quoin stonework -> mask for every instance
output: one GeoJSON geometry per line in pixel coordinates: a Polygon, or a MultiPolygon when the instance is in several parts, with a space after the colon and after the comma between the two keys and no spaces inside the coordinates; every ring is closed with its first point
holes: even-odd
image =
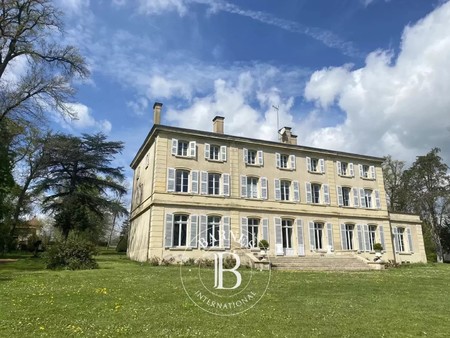
{"type": "Polygon", "coordinates": [[[225,117],[218,116],[213,119],[211,132],[161,125],[162,103],[154,103],[154,124],[131,164],[134,171],[131,223],[129,237],[128,256],[134,260],[144,262],[152,257],[181,259],[205,257],[205,242],[212,259],[215,252],[239,252],[244,263],[251,264],[256,260],[254,253],[260,240],[265,239],[269,242],[268,256],[275,259],[284,256],[300,261],[316,256],[330,256],[346,255],[369,263],[375,259],[374,243],[382,243],[383,259],[399,262],[426,262],[421,223],[417,215],[395,214],[388,212],[381,165],[383,158],[301,146],[301,140],[287,126],[279,130],[279,142],[261,140],[249,130],[246,137],[225,134],[225,117]],[[242,235],[243,241],[230,240],[230,232],[242,235]]]}

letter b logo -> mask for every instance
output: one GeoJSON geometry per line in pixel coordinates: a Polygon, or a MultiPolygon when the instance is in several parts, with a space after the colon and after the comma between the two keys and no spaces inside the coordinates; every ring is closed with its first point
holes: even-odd
{"type": "Polygon", "coordinates": [[[240,259],[238,255],[233,253],[218,253],[214,255],[215,269],[215,283],[214,288],[219,289],[237,289],[240,285],[242,280],[241,275],[237,270],[240,265],[240,259]],[[223,272],[229,272],[233,273],[236,277],[236,283],[232,288],[223,287],[223,272]],[[233,257],[237,261],[234,267],[230,269],[223,269],[223,255],[229,255],[233,257]]]}

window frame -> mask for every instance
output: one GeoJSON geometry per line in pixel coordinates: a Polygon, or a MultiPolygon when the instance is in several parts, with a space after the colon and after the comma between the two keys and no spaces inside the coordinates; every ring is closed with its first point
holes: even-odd
{"type": "Polygon", "coordinates": [[[314,204],[321,204],[321,199],[320,197],[322,188],[322,184],[318,183],[311,183],[311,203],[314,204]],[[318,187],[318,191],[315,191],[314,187],[318,187]],[[315,195],[317,192],[317,203],[315,200],[316,195],[315,195]]]}
{"type": "Polygon", "coordinates": [[[259,233],[260,219],[258,218],[251,217],[247,219],[247,234],[248,244],[249,248],[258,248],[258,241],[259,243],[258,237],[259,233]]]}
{"type": "Polygon", "coordinates": [[[207,191],[207,195],[216,196],[220,196],[220,190],[221,184],[222,174],[214,172],[208,172],[207,191]],[[211,183],[213,183],[213,186],[211,186],[211,183]],[[211,194],[211,188],[213,192],[211,194]],[[212,180],[210,179],[213,178],[212,180]]]}
{"type": "Polygon", "coordinates": [[[248,176],[246,177],[247,181],[247,198],[256,199],[258,199],[259,195],[259,178],[254,176],[248,176]]]}
{"type": "Polygon", "coordinates": [[[211,216],[207,216],[207,221],[206,232],[208,247],[211,248],[217,248],[221,247],[221,238],[220,236],[222,224],[222,218],[221,216],[213,215],[209,215],[211,216]]]}
{"type": "Polygon", "coordinates": [[[350,205],[351,199],[350,194],[352,190],[352,188],[346,186],[342,186],[342,198],[343,198],[342,202],[343,202],[342,206],[347,207],[351,207],[351,203],[350,205]],[[345,202],[346,201],[345,196],[345,195],[344,191],[346,191],[348,194],[347,206],[345,202]]]}
{"type": "Polygon", "coordinates": [[[175,169],[175,188],[174,192],[179,193],[189,193],[189,185],[190,171],[185,169],[175,169]],[[181,176],[181,181],[179,185],[178,181],[179,177],[179,173],[184,174],[182,173],[187,173],[187,177],[185,178],[186,182],[186,191],[183,191],[183,189],[179,190],[177,190],[177,186],[184,187],[183,183],[183,179],[181,176]]]}
{"type": "Polygon", "coordinates": [[[172,247],[176,248],[177,247],[187,247],[188,241],[189,218],[189,215],[185,214],[174,214],[173,216],[172,237],[172,247]],[[185,226],[184,233],[184,246],[182,243],[182,239],[183,231],[179,229],[181,226],[185,226]],[[184,216],[187,220],[180,220],[182,219],[177,220],[177,218],[183,218],[184,216]],[[178,237],[177,239],[175,235],[178,231],[178,237]],[[178,244],[175,243],[178,238],[178,244]]]}
{"type": "Polygon", "coordinates": [[[364,197],[366,208],[373,208],[373,201],[372,197],[373,191],[372,189],[364,189],[364,197]]]}
{"type": "Polygon", "coordinates": [[[189,141],[182,140],[178,140],[177,147],[177,154],[175,155],[182,157],[189,157],[189,141]],[[182,147],[182,145],[186,145],[186,148],[182,147]],[[186,152],[186,154],[183,154],[184,149],[186,152]],[[180,152],[181,150],[181,154],[180,152]]]}
{"type": "Polygon", "coordinates": [[[288,180],[282,179],[280,179],[280,201],[290,201],[290,187],[292,182],[288,180]]]}

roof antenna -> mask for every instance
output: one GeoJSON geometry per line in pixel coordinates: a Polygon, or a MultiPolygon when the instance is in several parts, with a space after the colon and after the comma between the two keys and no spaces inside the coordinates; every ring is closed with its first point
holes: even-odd
{"type": "Polygon", "coordinates": [[[280,140],[280,136],[279,129],[280,131],[279,124],[279,106],[272,105],[272,107],[276,110],[277,114],[277,136],[279,142],[280,140]]]}

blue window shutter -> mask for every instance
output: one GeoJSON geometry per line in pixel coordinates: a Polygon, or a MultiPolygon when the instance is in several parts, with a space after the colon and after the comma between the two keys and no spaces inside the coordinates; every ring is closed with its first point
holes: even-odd
{"type": "Polygon", "coordinates": [[[357,225],[358,244],[358,250],[359,252],[363,252],[364,250],[364,243],[363,232],[362,225],[360,224],[357,225]]]}
{"type": "Polygon", "coordinates": [[[282,240],[282,235],[281,218],[277,217],[274,218],[275,230],[275,236],[276,244],[275,242],[276,255],[284,255],[282,240]]]}
{"type": "Polygon", "coordinates": [[[227,146],[221,146],[220,148],[221,160],[224,162],[228,161],[227,160],[227,146]]]}
{"type": "Polygon", "coordinates": [[[346,235],[345,224],[341,224],[340,226],[341,232],[341,244],[342,250],[348,250],[347,240],[346,239],[346,235]]]}
{"type": "Polygon", "coordinates": [[[261,183],[261,198],[266,200],[268,197],[268,182],[266,177],[261,177],[260,181],[261,183]]]}
{"type": "Polygon", "coordinates": [[[225,216],[222,218],[223,222],[223,233],[224,237],[223,240],[223,244],[225,249],[229,249],[230,247],[231,240],[230,235],[230,218],[229,216],[225,216]]]}
{"type": "Polygon", "coordinates": [[[414,252],[413,247],[412,235],[411,230],[410,228],[406,228],[406,231],[409,245],[409,249],[410,253],[413,253],[414,252]]]}
{"type": "Polygon", "coordinates": [[[339,206],[343,206],[343,195],[342,188],[341,186],[337,186],[338,203],[339,206]]]}
{"type": "Polygon", "coordinates": [[[379,228],[379,235],[381,244],[383,248],[384,253],[386,251],[385,240],[384,232],[383,227],[381,224],[378,228],[379,228]]]}
{"type": "Polygon", "coordinates": [[[171,150],[172,155],[177,155],[178,149],[178,140],[176,139],[172,139],[171,150]]]}
{"type": "Polygon", "coordinates": [[[309,222],[309,232],[310,250],[312,251],[316,250],[316,245],[314,229],[314,222],[309,222]]]}
{"type": "Polygon", "coordinates": [[[228,173],[224,173],[223,175],[222,173],[223,187],[223,196],[230,196],[230,175],[228,173]]]}
{"type": "Polygon", "coordinates": [[[262,229],[263,239],[269,241],[269,232],[268,225],[269,221],[268,218],[263,218],[262,221],[262,229]]]}
{"type": "Polygon", "coordinates": [[[274,181],[275,189],[275,200],[281,200],[281,192],[280,181],[279,179],[275,179],[274,181]]]}
{"type": "Polygon", "coordinates": [[[210,144],[206,143],[204,145],[204,155],[205,159],[209,159],[210,157],[210,144]]]}
{"type": "Polygon", "coordinates": [[[298,181],[293,181],[294,200],[295,202],[299,202],[300,200],[299,183],[298,181]]]}
{"type": "Polygon", "coordinates": [[[191,192],[195,194],[198,194],[199,172],[200,171],[194,170],[191,173],[191,192]]]}
{"type": "Polygon", "coordinates": [[[309,182],[305,182],[306,196],[306,202],[308,203],[312,203],[312,194],[311,183],[309,182]]]}
{"type": "Polygon", "coordinates": [[[304,239],[303,226],[301,218],[296,220],[297,228],[297,242],[298,248],[297,246],[299,256],[304,256],[305,254],[304,239]]]}
{"type": "Polygon", "coordinates": [[[357,207],[359,207],[359,190],[358,188],[354,188],[352,189],[353,193],[354,201],[353,200],[354,204],[353,202],[354,205],[352,206],[357,207]]]}
{"type": "Polygon", "coordinates": [[[196,215],[191,215],[190,218],[190,240],[189,245],[191,248],[195,248],[197,247],[198,231],[198,216],[196,215]]]}
{"type": "Polygon", "coordinates": [[[165,226],[165,248],[172,247],[173,239],[173,214],[169,213],[167,213],[166,216],[165,221],[166,219],[165,226]]]}
{"type": "Polygon", "coordinates": [[[241,243],[240,243],[242,248],[248,248],[248,219],[245,217],[241,217],[241,234],[240,239],[241,243]]]}
{"type": "Polygon", "coordinates": [[[241,175],[240,177],[241,193],[241,198],[247,198],[247,177],[245,175],[241,175]]]}
{"type": "Polygon", "coordinates": [[[332,228],[332,223],[327,223],[327,233],[328,245],[330,249],[330,251],[334,251],[334,244],[332,228]]]}
{"type": "Polygon", "coordinates": [[[174,168],[168,168],[167,175],[167,191],[170,192],[174,192],[175,190],[175,175],[176,173],[174,168]]]}

